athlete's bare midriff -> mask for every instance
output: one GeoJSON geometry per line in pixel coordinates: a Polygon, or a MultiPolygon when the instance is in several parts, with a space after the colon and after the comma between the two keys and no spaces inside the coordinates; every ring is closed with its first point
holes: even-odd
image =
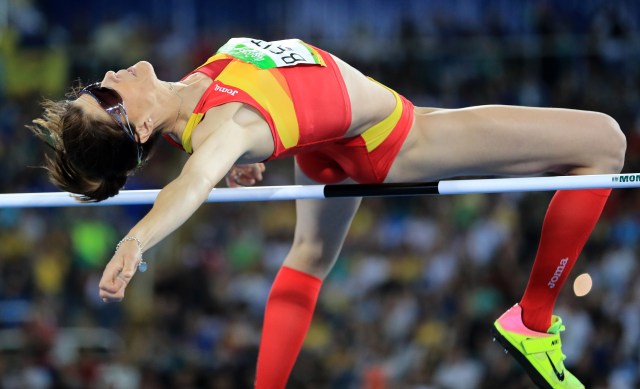
{"type": "Polygon", "coordinates": [[[344,137],[349,138],[359,135],[391,114],[396,105],[396,101],[394,95],[388,90],[381,85],[369,79],[359,71],[340,59],[332,55],[339,69],[345,84],[350,100],[352,115],[351,125],[344,137]]]}

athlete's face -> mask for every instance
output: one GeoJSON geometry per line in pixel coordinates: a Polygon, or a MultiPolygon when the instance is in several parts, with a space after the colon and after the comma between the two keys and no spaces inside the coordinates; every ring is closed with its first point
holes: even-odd
{"type": "MultiPolygon", "coordinates": [[[[158,81],[153,68],[151,64],[145,61],[141,61],[127,69],[122,69],[116,72],[112,71],[108,71],[100,83],[100,87],[112,89],[120,96],[129,121],[134,129],[141,127],[150,115],[155,103],[155,94],[153,93],[158,81]]],[[[81,105],[83,110],[91,115],[109,116],[94,96],[87,94],[83,94],[75,102],[81,105]]]]}

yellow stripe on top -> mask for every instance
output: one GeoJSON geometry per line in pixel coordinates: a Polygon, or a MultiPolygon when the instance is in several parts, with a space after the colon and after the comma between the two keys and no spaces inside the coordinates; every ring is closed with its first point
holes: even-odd
{"type": "Polygon", "coordinates": [[[216,79],[225,84],[242,90],[248,94],[270,113],[279,137],[284,147],[289,148],[298,145],[300,133],[295,108],[286,85],[281,84],[282,80],[276,75],[278,70],[273,69],[267,70],[261,70],[251,64],[233,60],[216,79]]]}
{"type": "Polygon", "coordinates": [[[403,110],[403,106],[401,98],[396,92],[384,86],[393,93],[396,100],[396,105],[392,113],[384,119],[365,131],[360,135],[365,142],[367,150],[370,152],[376,149],[379,145],[383,143],[384,141],[394,129],[401,117],[403,110]]]}
{"type": "Polygon", "coordinates": [[[190,117],[188,122],[186,126],[183,131],[181,139],[182,146],[186,152],[190,154],[193,152],[192,145],[192,141],[191,137],[193,130],[200,122],[204,116],[204,113],[193,113],[190,117]]]}
{"type": "Polygon", "coordinates": [[[196,69],[193,71],[195,72],[199,69],[217,60],[226,59],[233,59],[234,57],[224,53],[217,53],[207,59],[207,61],[196,69]]]}
{"type": "MultiPolygon", "coordinates": [[[[181,139],[181,143],[183,148],[187,153],[192,154],[193,150],[192,145],[192,141],[191,136],[194,129],[200,122],[204,118],[204,113],[192,113],[186,126],[183,131],[181,139]]],[[[206,62],[193,71],[194,72],[203,67],[217,60],[232,58],[234,58],[226,54],[222,53],[218,53],[208,58],[206,62]]]]}

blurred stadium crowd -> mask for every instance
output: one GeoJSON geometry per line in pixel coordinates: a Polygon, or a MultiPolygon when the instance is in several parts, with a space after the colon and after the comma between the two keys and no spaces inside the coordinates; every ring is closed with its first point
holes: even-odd
{"type": "MultiPolygon", "coordinates": [[[[556,0],[470,0],[248,1],[223,4],[203,0],[82,2],[78,1],[0,0],[0,190],[4,193],[54,190],[40,166],[45,147],[23,127],[38,115],[40,98],[60,98],[78,78],[86,83],[102,78],[105,70],[124,68],[141,59],[152,61],[160,78],[174,81],[203,61],[231,36],[252,36],[267,39],[299,37],[334,53],[413,100],[417,105],[451,107],[494,103],[593,109],[615,116],[628,137],[626,172],[639,172],[640,140],[640,4],[634,1],[556,0]]],[[[104,305],[97,296],[97,281],[118,240],[149,207],[126,207],[0,210],[0,388],[228,389],[251,388],[264,305],[272,280],[291,242],[294,219],[293,202],[266,203],[206,204],[184,227],[146,254],[151,270],[136,275],[123,304],[104,305]]],[[[489,330],[492,321],[522,296],[534,255],[549,193],[364,200],[337,266],[325,284],[309,335],[288,388],[309,389],[525,389],[533,384],[492,339],[489,330]]],[[[568,329],[563,335],[566,363],[589,388],[637,389],[640,382],[640,269],[636,261],[640,234],[640,192],[635,190],[615,191],[557,306],[568,329]],[[586,271],[594,278],[594,288],[585,298],[573,295],[572,278],[586,271]]],[[[126,188],[159,188],[173,178],[185,156],[163,145],[153,160],[126,188]]],[[[265,185],[282,185],[292,183],[290,160],[268,165],[265,185]]]]}

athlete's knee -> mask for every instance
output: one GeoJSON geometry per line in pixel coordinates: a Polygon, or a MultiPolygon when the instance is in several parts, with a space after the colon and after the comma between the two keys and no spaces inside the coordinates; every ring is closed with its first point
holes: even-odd
{"type": "Polygon", "coordinates": [[[606,150],[604,154],[603,167],[604,173],[619,173],[623,168],[627,144],[626,136],[624,134],[618,122],[610,116],[605,114],[601,114],[598,125],[604,135],[604,139],[601,144],[606,150]]]}
{"type": "Polygon", "coordinates": [[[331,269],[337,258],[337,254],[331,249],[327,248],[327,245],[320,240],[296,237],[293,243],[290,251],[285,261],[285,265],[292,267],[296,269],[316,276],[322,278],[326,276],[331,269]]]}
{"type": "Polygon", "coordinates": [[[624,159],[627,148],[627,139],[622,131],[617,121],[609,115],[598,112],[590,112],[590,116],[588,120],[589,125],[593,131],[589,132],[593,138],[590,141],[593,146],[583,152],[588,153],[586,157],[590,162],[586,165],[576,169],[575,173],[580,174],[611,174],[620,173],[624,164],[624,159]]]}

